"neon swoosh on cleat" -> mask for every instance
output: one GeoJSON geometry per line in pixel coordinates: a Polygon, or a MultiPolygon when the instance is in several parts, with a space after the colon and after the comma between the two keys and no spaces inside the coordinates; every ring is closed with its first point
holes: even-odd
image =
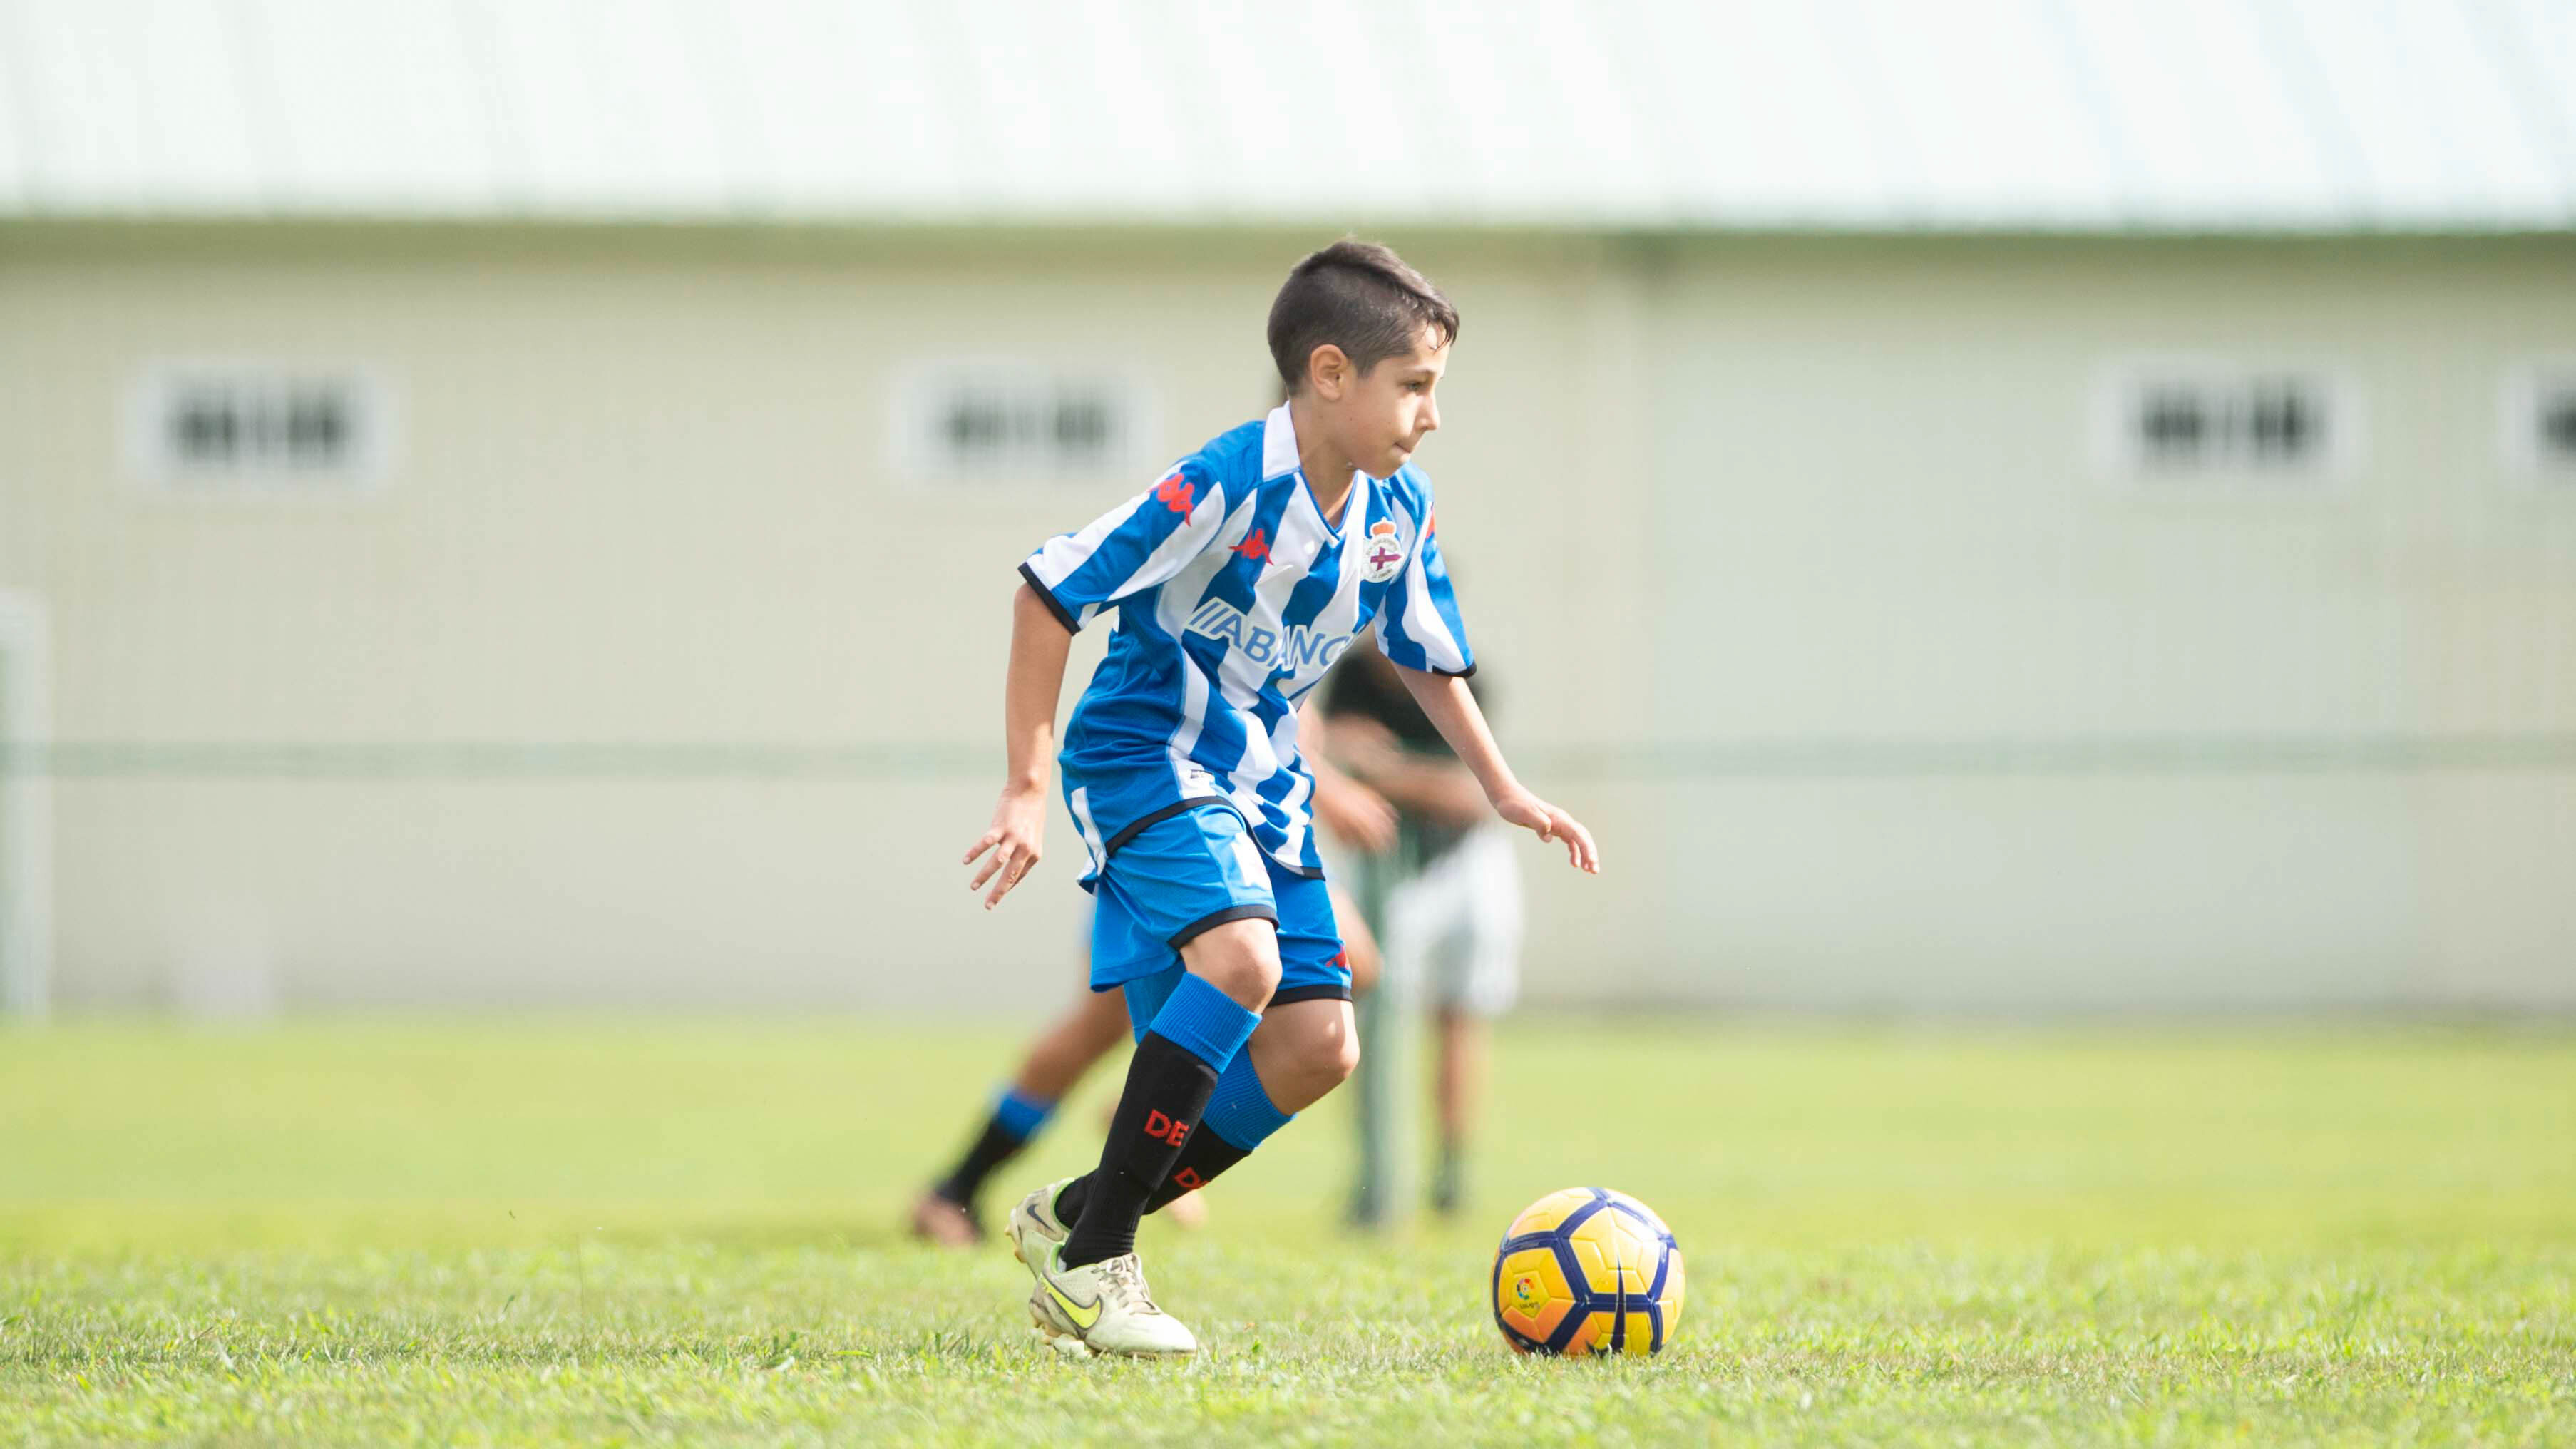
{"type": "Polygon", "coordinates": [[[1041,1281],[1052,1299],[1079,1329],[1086,1331],[1097,1323],[1102,1311],[1102,1304],[1097,1300],[1087,1305],[1078,1304],[1057,1286],[1051,1273],[1041,1273],[1041,1281]]]}

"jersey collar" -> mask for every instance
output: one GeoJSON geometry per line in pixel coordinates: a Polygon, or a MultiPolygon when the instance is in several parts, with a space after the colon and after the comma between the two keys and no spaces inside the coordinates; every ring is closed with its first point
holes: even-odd
{"type": "MultiPolygon", "coordinates": [[[[1303,477],[1299,450],[1288,405],[1284,403],[1268,414],[1263,431],[1263,483],[1294,474],[1299,478],[1298,492],[1333,547],[1339,545],[1347,530],[1326,520],[1310,480],[1303,477]]],[[[1356,509],[1365,512],[1372,482],[1364,472],[1353,470],[1351,491],[1342,508],[1343,525],[1347,525],[1356,509]]]]}
{"type": "Polygon", "coordinates": [[[1300,465],[1300,455],[1289,406],[1283,403],[1268,413],[1263,433],[1263,466],[1262,481],[1267,482],[1296,471],[1300,465]]]}

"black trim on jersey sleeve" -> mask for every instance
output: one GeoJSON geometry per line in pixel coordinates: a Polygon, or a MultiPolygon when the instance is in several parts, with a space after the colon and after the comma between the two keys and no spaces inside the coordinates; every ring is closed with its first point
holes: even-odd
{"type": "Polygon", "coordinates": [[[1424,672],[1447,678],[1466,679],[1472,677],[1477,671],[1477,664],[1471,660],[1466,669],[1459,671],[1450,671],[1433,666],[1427,668],[1424,672]]]}
{"type": "Polygon", "coordinates": [[[1314,1000],[1335,1000],[1347,1002],[1353,1000],[1352,989],[1346,984],[1315,984],[1288,988],[1274,993],[1264,1010],[1285,1005],[1314,1000]]]}
{"type": "Polygon", "coordinates": [[[1038,577],[1029,563],[1024,561],[1019,565],[1018,572],[1069,634],[1080,634],[1082,626],[1074,614],[1067,610],[1048,587],[1038,577]]]}
{"type": "Polygon", "coordinates": [[[1207,931],[1221,925],[1240,920],[1263,919],[1277,926],[1277,916],[1273,907],[1257,904],[1238,904],[1213,913],[1189,924],[1171,937],[1168,944],[1176,951],[1207,931]]]}

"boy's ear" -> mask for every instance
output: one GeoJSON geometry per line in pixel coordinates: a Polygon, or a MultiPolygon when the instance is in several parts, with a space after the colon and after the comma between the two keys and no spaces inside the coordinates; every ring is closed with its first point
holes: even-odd
{"type": "Polygon", "coordinates": [[[1326,343],[1314,348],[1308,359],[1307,378],[1309,386],[1318,397],[1331,401],[1339,401],[1354,375],[1348,357],[1336,344],[1326,343]]]}

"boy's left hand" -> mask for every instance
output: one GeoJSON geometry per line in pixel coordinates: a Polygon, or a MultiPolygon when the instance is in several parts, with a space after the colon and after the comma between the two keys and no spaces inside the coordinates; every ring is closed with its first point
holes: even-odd
{"type": "Polygon", "coordinates": [[[1562,841],[1568,852],[1569,864],[1588,873],[1599,874],[1600,866],[1597,848],[1588,830],[1568,813],[1525,791],[1516,791],[1493,800],[1495,811],[1508,823],[1533,830],[1544,841],[1562,841]]]}

